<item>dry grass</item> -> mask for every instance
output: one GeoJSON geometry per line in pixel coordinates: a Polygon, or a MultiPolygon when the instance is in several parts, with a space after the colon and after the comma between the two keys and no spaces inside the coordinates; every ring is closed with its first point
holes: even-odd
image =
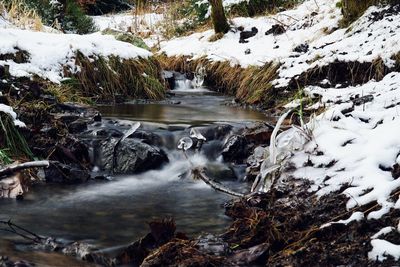
{"type": "Polygon", "coordinates": [[[71,78],[69,84],[79,89],[82,97],[92,97],[93,101],[115,99],[119,96],[122,97],[155,99],[162,99],[165,94],[165,87],[161,75],[161,69],[156,59],[151,58],[147,59],[137,59],[123,60],[118,57],[111,57],[107,59],[102,57],[98,57],[94,59],[89,59],[78,53],[76,60],[76,65],[80,67],[81,71],[75,74],[68,74],[71,78]]]}
{"type": "Polygon", "coordinates": [[[23,0],[13,0],[8,4],[4,4],[0,3],[0,13],[3,13],[3,11],[6,11],[10,22],[20,28],[33,30],[36,31],[43,31],[43,25],[41,17],[37,13],[36,11],[31,9],[27,7],[23,0]]]}
{"type": "Polygon", "coordinates": [[[279,65],[271,63],[268,63],[261,67],[251,66],[247,68],[243,68],[238,65],[231,66],[229,62],[211,62],[205,58],[201,58],[196,60],[190,60],[186,57],[182,56],[178,57],[167,57],[164,55],[159,55],[159,60],[162,64],[163,69],[172,70],[184,73],[193,73],[199,65],[205,66],[207,74],[206,79],[207,84],[216,88],[222,92],[227,94],[236,96],[240,100],[250,104],[265,104],[271,99],[276,99],[276,95],[271,83],[276,77],[279,65]]]}

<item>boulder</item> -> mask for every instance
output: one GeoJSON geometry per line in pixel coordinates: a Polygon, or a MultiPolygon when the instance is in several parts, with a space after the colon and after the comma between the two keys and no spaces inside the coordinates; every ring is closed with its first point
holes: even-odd
{"type": "Polygon", "coordinates": [[[85,182],[90,179],[90,175],[89,170],[85,169],[81,167],[77,164],[65,164],[55,161],[51,162],[49,167],[44,169],[44,176],[46,183],[50,183],[73,184],[85,182]]]}
{"type": "Polygon", "coordinates": [[[117,145],[119,139],[111,138],[99,142],[99,153],[101,165],[99,167],[105,170],[112,171],[112,170],[116,173],[135,173],[142,172],[161,167],[163,164],[168,162],[168,157],[164,151],[154,146],[145,143],[137,139],[126,139],[117,145]]]}
{"type": "Polygon", "coordinates": [[[233,135],[228,138],[228,139],[224,145],[223,149],[221,153],[225,161],[230,162],[238,163],[242,163],[248,156],[249,153],[247,145],[248,144],[245,137],[240,135],[233,135]]]}
{"type": "Polygon", "coordinates": [[[252,143],[256,145],[260,145],[269,144],[271,135],[273,131],[274,127],[264,123],[260,123],[246,129],[243,133],[243,135],[249,143],[252,143]]]}

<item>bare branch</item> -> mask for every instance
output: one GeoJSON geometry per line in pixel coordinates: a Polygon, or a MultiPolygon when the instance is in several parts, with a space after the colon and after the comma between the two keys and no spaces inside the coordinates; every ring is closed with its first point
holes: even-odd
{"type": "Polygon", "coordinates": [[[45,167],[45,168],[49,167],[50,162],[46,160],[44,161],[34,161],[22,163],[23,164],[12,165],[0,170],[0,177],[4,176],[8,176],[18,171],[31,168],[40,168],[45,167]]]}
{"type": "Polygon", "coordinates": [[[209,185],[214,189],[221,192],[237,197],[242,197],[246,196],[244,194],[233,191],[228,188],[227,188],[221,184],[216,182],[208,177],[207,176],[204,172],[204,169],[202,168],[194,168],[193,170],[192,168],[192,173],[195,178],[198,178],[202,180],[207,184],[209,185]]]}

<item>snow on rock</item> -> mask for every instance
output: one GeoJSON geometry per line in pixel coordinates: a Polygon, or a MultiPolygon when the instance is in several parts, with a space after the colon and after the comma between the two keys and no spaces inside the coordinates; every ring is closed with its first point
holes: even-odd
{"type": "Polygon", "coordinates": [[[15,126],[20,127],[26,127],[26,125],[21,121],[17,119],[17,115],[10,106],[3,104],[0,103],[0,112],[7,114],[13,119],[14,123],[15,126]]]}
{"type": "Polygon", "coordinates": [[[63,79],[63,67],[67,65],[72,72],[78,71],[74,63],[76,52],[81,52],[84,56],[89,57],[104,56],[102,57],[117,56],[123,59],[137,58],[139,57],[146,58],[152,54],[146,50],[139,48],[127,43],[115,40],[113,36],[102,35],[98,33],[87,35],[65,34],[58,34],[6,28],[6,29],[0,28],[0,54],[14,53],[18,50],[22,50],[28,52],[29,56],[28,62],[19,64],[10,60],[0,60],[0,65],[10,65],[10,75],[17,77],[25,76],[29,77],[34,74],[47,79],[53,82],[58,83],[63,79]]]}

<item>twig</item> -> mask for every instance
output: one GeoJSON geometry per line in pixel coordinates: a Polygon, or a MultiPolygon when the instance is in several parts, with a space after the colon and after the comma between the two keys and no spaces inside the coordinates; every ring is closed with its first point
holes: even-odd
{"type": "Polygon", "coordinates": [[[45,238],[38,235],[30,231],[11,222],[11,220],[7,221],[0,221],[0,224],[8,226],[11,229],[0,229],[2,231],[13,233],[31,241],[36,242],[34,243],[39,243],[45,239],[45,238]]]}
{"type": "Polygon", "coordinates": [[[238,197],[242,197],[246,196],[244,194],[233,191],[218,183],[209,178],[204,172],[204,169],[202,168],[193,168],[192,170],[192,174],[196,177],[202,180],[216,190],[233,196],[238,197]]]}
{"type": "Polygon", "coordinates": [[[16,172],[25,169],[34,168],[49,167],[49,161],[45,160],[43,161],[35,161],[27,162],[13,166],[9,166],[5,168],[0,170],[0,177],[5,176],[7,176],[11,175],[16,172]]]}

